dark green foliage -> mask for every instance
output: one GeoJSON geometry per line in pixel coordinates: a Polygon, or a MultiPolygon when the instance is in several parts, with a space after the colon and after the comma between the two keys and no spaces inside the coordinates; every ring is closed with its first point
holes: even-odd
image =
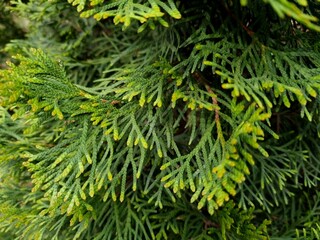
{"type": "Polygon", "coordinates": [[[9,4],[9,1],[5,0],[4,0],[0,2],[1,15],[0,13],[0,61],[1,67],[5,67],[5,58],[8,57],[7,55],[3,49],[6,44],[12,39],[16,38],[17,39],[23,37],[23,30],[25,23],[26,25],[25,19],[20,19],[15,15],[11,14],[8,8],[9,4]]]}
{"type": "Polygon", "coordinates": [[[319,27],[317,23],[320,7],[317,1],[291,1],[283,0],[253,1],[188,1],[132,0],[128,1],[78,0],[31,0],[4,2],[1,11],[7,19],[23,18],[25,34],[14,29],[19,35],[8,34],[1,43],[6,54],[0,57],[3,62],[12,56],[0,74],[0,239],[260,239],[320,239],[319,196],[320,164],[320,121],[319,109],[320,69],[319,27]]]}

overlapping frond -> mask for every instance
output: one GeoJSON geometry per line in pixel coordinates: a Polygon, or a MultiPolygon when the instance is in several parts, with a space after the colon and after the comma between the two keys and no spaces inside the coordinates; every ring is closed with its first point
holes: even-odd
{"type": "Polygon", "coordinates": [[[317,238],[319,234],[318,217],[319,197],[316,191],[320,180],[319,161],[319,103],[320,77],[319,44],[315,33],[308,29],[318,30],[315,16],[319,15],[314,2],[266,1],[271,7],[260,1],[129,1],[71,0],[39,1],[15,2],[12,9],[31,21],[26,39],[12,41],[5,49],[14,55],[0,75],[0,232],[8,232],[19,239],[256,239],[268,239],[268,235],[279,237],[317,238]],[[154,28],[157,22],[166,27],[154,28]],[[278,19],[287,15],[292,18],[278,19]]]}

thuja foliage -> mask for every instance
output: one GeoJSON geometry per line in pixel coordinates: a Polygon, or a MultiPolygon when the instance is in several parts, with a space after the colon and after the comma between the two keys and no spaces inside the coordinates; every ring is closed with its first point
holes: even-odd
{"type": "Polygon", "coordinates": [[[320,40],[319,30],[320,1],[256,0],[202,0],[198,1],[148,0],[23,0],[1,2],[1,14],[7,18],[0,27],[2,49],[1,62],[7,62],[0,72],[0,239],[254,239],[320,239],[320,196],[319,191],[320,169],[320,40]],[[9,21],[16,29],[17,34],[10,34],[6,25],[9,21]]]}

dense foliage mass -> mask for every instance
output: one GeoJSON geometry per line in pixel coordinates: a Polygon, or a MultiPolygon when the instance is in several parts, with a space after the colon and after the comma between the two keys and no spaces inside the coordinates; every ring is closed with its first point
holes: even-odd
{"type": "Polygon", "coordinates": [[[158,0],[18,0],[0,2],[0,62],[1,66],[0,77],[0,239],[18,239],[96,239],[246,239],[320,239],[320,195],[319,191],[320,169],[320,36],[319,31],[320,1],[295,0],[192,0],[186,1],[158,0]]]}

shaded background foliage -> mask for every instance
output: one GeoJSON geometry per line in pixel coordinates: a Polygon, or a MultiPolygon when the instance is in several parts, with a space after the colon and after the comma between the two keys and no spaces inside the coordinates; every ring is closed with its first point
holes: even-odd
{"type": "Polygon", "coordinates": [[[0,27],[1,63],[10,60],[0,73],[0,165],[0,230],[2,239],[290,239],[320,239],[319,216],[320,203],[319,186],[319,95],[320,77],[319,28],[317,22],[320,6],[318,1],[171,1],[150,0],[146,1],[61,0],[43,1],[5,1],[1,3],[0,27]]]}

